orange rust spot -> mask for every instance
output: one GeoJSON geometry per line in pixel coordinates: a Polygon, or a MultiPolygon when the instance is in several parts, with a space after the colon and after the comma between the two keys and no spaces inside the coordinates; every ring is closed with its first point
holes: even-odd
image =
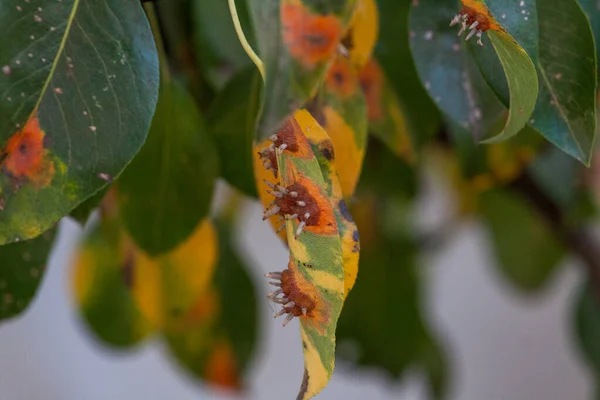
{"type": "MultiPolygon", "coordinates": [[[[281,287],[285,297],[294,303],[294,307],[288,307],[288,313],[289,313],[297,317],[304,315],[303,309],[306,309],[306,316],[310,318],[311,317],[316,306],[315,300],[310,295],[303,293],[298,284],[298,280],[294,278],[294,274],[291,269],[282,270],[281,283],[281,287]]],[[[294,263],[290,259],[290,263],[294,263]]]]}
{"type": "Polygon", "coordinates": [[[305,226],[304,230],[317,234],[324,235],[332,235],[337,234],[338,230],[337,225],[331,204],[329,200],[323,193],[321,189],[312,180],[299,173],[293,177],[293,183],[284,188],[277,186],[274,193],[277,197],[275,199],[273,208],[265,212],[265,218],[271,215],[277,214],[283,216],[293,216],[300,223],[304,222],[305,226]]]}
{"type": "Polygon", "coordinates": [[[500,25],[496,21],[485,4],[479,0],[462,0],[463,6],[460,14],[467,15],[468,18],[466,22],[468,26],[469,26],[476,21],[479,23],[477,29],[484,32],[488,30],[501,30],[500,25]]]}
{"type": "Polygon", "coordinates": [[[292,56],[301,62],[308,68],[313,68],[316,64],[329,61],[334,54],[342,36],[342,25],[339,19],[333,15],[322,15],[314,14],[306,7],[299,3],[286,3],[281,6],[281,20],[283,28],[283,40],[292,56]]]}
{"type": "Polygon", "coordinates": [[[383,81],[383,74],[380,67],[372,58],[359,73],[359,78],[363,92],[364,92],[367,104],[367,112],[369,120],[374,121],[381,119],[383,116],[381,100],[383,81]]]}
{"type": "Polygon", "coordinates": [[[268,139],[273,143],[269,146],[264,148],[258,152],[259,157],[266,169],[272,171],[277,178],[278,170],[276,148],[291,153],[295,156],[303,158],[310,158],[312,154],[310,146],[297,121],[291,116],[278,131],[278,132],[268,139]]]}
{"type": "Polygon", "coordinates": [[[241,385],[238,376],[238,372],[237,363],[232,348],[226,341],[221,339],[216,344],[213,350],[210,354],[204,369],[204,375],[207,380],[212,383],[225,388],[236,389],[240,389],[241,385]]]}
{"type": "Polygon", "coordinates": [[[16,179],[28,179],[35,187],[40,188],[49,185],[55,172],[54,163],[49,159],[48,150],[44,148],[44,139],[45,133],[41,129],[39,125],[39,121],[36,115],[32,115],[24,127],[10,138],[0,155],[1,162],[0,167],[16,179]]]}
{"type": "Polygon", "coordinates": [[[351,96],[355,93],[357,81],[357,78],[351,65],[349,59],[340,55],[335,58],[333,63],[327,74],[326,83],[327,88],[342,98],[347,98],[351,96]]]}

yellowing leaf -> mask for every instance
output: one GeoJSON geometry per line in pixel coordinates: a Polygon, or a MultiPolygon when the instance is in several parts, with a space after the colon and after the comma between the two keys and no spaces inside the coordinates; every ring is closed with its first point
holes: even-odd
{"type": "Polygon", "coordinates": [[[212,279],[217,258],[217,240],[214,228],[210,220],[204,220],[198,226],[193,234],[183,243],[167,254],[153,258],[140,251],[136,253],[134,261],[134,281],[132,287],[133,294],[140,308],[146,316],[155,326],[166,330],[175,329],[181,329],[194,318],[194,307],[202,293],[209,287],[212,279]]]}
{"type": "Polygon", "coordinates": [[[352,19],[350,23],[349,31],[343,43],[350,48],[350,57],[355,67],[360,69],[367,63],[370,58],[377,39],[379,27],[379,18],[376,0],[357,0],[356,8],[352,19]]]}

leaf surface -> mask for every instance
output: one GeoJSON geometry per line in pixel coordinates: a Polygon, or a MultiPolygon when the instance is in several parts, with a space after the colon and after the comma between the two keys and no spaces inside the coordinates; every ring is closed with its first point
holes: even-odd
{"type": "Polygon", "coordinates": [[[158,78],[158,61],[152,35],[140,3],[135,1],[109,0],[102,2],[87,0],[65,0],[44,4],[24,3],[4,2],[0,3],[0,26],[5,27],[0,42],[0,196],[5,208],[0,213],[0,245],[37,236],[75,208],[79,204],[106,185],[108,178],[116,178],[144,143],[157,100],[158,78]]]}

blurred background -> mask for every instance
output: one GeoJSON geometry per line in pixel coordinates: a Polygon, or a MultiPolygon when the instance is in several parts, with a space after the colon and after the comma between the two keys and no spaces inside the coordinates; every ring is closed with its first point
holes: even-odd
{"type": "MultiPolygon", "coordinates": [[[[336,163],[342,183],[352,181],[345,197],[360,234],[360,265],[357,283],[346,301],[337,328],[336,369],[331,382],[318,399],[584,400],[596,395],[600,356],[600,306],[592,290],[600,285],[598,212],[599,164],[588,169],[542,140],[530,126],[510,141],[490,146],[475,146],[473,138],[501,130],[507,111],[483,81],[469,47],[447,26],[459,3],[452,0],[360,0],[363,14],[345,39],[353,59],[357,53],[363,69],[329,74],[318,96],[332,103],[333,115],[356,123],[343,130],[325,117],[325,127],[335,145],[336,163]],[[329,84],[344,82],[346,77],[357,101],[339,101],[329,84]],[[472,100],[462,78],[484,87],[486,96],[472,100]],[[362,134],[361,148],[353,153],[343,146],[362,134]],[[453,107],[475,101],[483,107],[453,107]]],[[[268,221],[262,222],[264,203],[260,174],[267,173],[257,161],[253,142],[261,78],[239,43],[225,0],[158,0],[149,7],[154,34],[163,38],[161,97],[148,142],[109,192],[102,191],[61,221],[40,288],[26,312],[1,324],[0,332],[0,400],[211,399],[287,399],[296,397],[304,369],[298,320],[283,328],[273,316],[278,309],[264,297],[270,288],[263,274],[285,269],[290,255],[268,221]],[[181,196],[161,210],[178,225],[173,235],[160,231],[163,240],[153,241],[148,232],[164,142],[185,153],[165,185],[181,196]],[[170,214],[179,205],[183,212],[170,214]]],[[[2,318],[14,316],[26,308],[28,298],[14,300],[1,280],[2,318]]],[[[256,0],[236,0],[241,23],[252,47],[257,47],[247,10],[256,0]]],[[[38,240],[13,245],[15,259],[31,262],[29,244],[38,240]]],[[[41,274],[37,264],[27,275],[27,296],[32,297],[41,274]]],[[[523,14],[524,2],[506,11],[509,19],[523,14]]],[[[326,107],[311,101],[309,111],[318,119],[326,107]]]]}

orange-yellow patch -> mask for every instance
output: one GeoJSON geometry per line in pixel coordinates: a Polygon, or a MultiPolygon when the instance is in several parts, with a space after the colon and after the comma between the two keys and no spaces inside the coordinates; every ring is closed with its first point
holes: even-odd
{"type": "Polygon", "coordinates": [[[383,116],[382,106],[381,102],[383,79],[383,74],[378,64],[372,58],[359,73],[359,80],[367,102],[367,113],[369,121],[375,121],[380,120],[383,116]]]}
{"type": "Polygon", "coordinates": [[[350,97],[356,92],[358,81],[349,59],[339,54],[335,59],[327,74],[326,81],[326,85],[327,89],[343,99],[350,97]]]}
{"type": "Polygon", "coordinates": [[[485,4],[480,0],[462,0],[463,7],[460,13],[461,14],[469,16],[466,22],[468,27],[476,21],[479,23],[477,29],[482,31],[493,30],[500,30],[502,29],[496,21],[485,4]]]}
{"type": "Polygon", "coordinates": [[[299,3],[285,3],[281,5],[281,13],[280,17],[283,29],[283,40],[291,55],[302,63],[306,68],[313,68],[316,64],[329,61],[334,54],[341,38],[342,32],[342,25],[340,20],[334,15],[320,15],[313,13],[305,6],[299,3]]]}
{"type": "Polygon", "coordinates": [[[204,369],[204,375],[207,381],[222,387],[232,389],[239,389],[241,386],[238,375],[237,363],[232,349],[229,343],[224,340],[219,340],[210,354],[204,369]]]}
{"type": "Polygon", "coordinates": [[[314,323],[316,329],[323,335],[326,333],[324,328],[329,318],[329,313],[324,301],[321,298],[318,292],[313,284],[305,278],[303,274],[299,271],[295,262],[290,258],[288,265],[288,269],[282,272],[281,286],[286,298],[301,306],[292,308],[294,315],[305,321],[310,321],[314,323]],[[308,312],[304,316],[302,312],[302,307],[306,307],[308,312]]]}
{"type": "Polygon", "coordinates": [[[54,165],[48,154],[48,150],[44,148],[44,139],[45,133],[41,130],[37,116],[34,113],[23,128],[12,136],[8,141],[0,156],[1,162],[0,167],[16,179],[28,179],[36,188],[41,188],[49,185],[55,172],[54,165]]]}

